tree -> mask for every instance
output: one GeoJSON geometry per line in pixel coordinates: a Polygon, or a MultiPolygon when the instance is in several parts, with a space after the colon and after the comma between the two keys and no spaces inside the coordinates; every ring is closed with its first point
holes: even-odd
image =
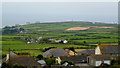
{"type": "Polygon", "coordinates": [[[75,51],[74,47],[70,47],[69,50],[73,51],[74,53],[75,51]]]}
{"type": "Polygon", "coordinates": [[[101,45],[101,41],[98,41],[98,45],[101,45]]]}
{"type": "Polygon", "coordinates": [[[84,45],[86,44],[86,41],[83,41],[84,45]]]}
{"type": "Polygon", "coordinates": [[[42,55],[38,55],[36,58],[40,59],[39,60],[43,59],[43,56],[42,55]]]}
{"type": "Polygon", "coordinates": [[[55,58],[43,58],[43,60],[45,60],[48,66],[54,65],[56,63],[55,58]]]}

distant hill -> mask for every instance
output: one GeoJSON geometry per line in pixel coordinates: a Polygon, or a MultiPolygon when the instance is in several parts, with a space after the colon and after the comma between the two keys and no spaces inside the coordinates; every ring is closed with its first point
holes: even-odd
{"type": "MultiPolygon", "coordinates": [[[[69,43],[76,43],[74,44],[83,43],[85,40],[88,43],[98,43],[96,42],[101,41],[103,43],[117,43],[119,38],[118,35],[118,25],[116,24],[100,23],[96,22],[96,23],[89,22],[79,21],[67,21],[65,22],[58,22],[42,23],[36,23],[25,25],[18,26],[15,28],[19,28],[23,29],[22,31],[18,29],[16,30],[20,32],[11,33],[13,34],[12,35],[14,35],[28,37],[34,38],[38,37],[42,37],[56,39],[65,39],[69,41],[69,43]],[[75,27],[78,27],[82,28],[86,27],[89,27],[90,29],[73,31],[70,30],[66,31],[67,29],[74,28],[74,27],[77,29],[79,29],[75,27]]],[[[7,33],[7,34],[11,35],[12,34],[7,33]]]]}
{"type": "Polygon", "coordinates": [[[100,23],[96,23],[98,22],[94,23],[90,22],[78,21],[68,21],[64,22],[57,22],[43,23],[37,23],[28,25],[20,26],[23,28],[29,30],[30,30],[34,31],[32,30],[37,31],[56,31],[61,30],[59,31],[64,30],[65,30],[69,28],[76,27],[81,27],[94,26],[106,26],[117,27],[116,24],[100,23]]]}

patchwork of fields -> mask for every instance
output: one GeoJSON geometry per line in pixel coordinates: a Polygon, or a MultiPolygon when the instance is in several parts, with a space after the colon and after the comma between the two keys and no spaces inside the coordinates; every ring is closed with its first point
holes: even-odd
{"type": "Polygon", "coordinates": [[[9,48],[16,51],[17,52],[28,52],[32,55],[37,55],[42,53],[42,51],[40,50],[19,50],[22,49],[42,49],[50,47],[57,47],[61,48],[74,47],[74,48],[81,47],[89,47],[87,46],[83,46],[84,42],[86,42],[86,44],[98,44],[98,42],[100,42],[106,44],[117,44],[118,42],[119,37],[118,36],[118,29],[116,24],[112,24],[98,23],[92,24],[94,23],[88,22],[60,22],[56,23],[39,23],[27,25],[19,26],[20,27],[25,29],[26,31],[21,33],[17,33],[9,35],[4,35],[0,36],[2,38],[2,42],[1,40],[0,43],[2,43],[2,48],[3,52],[1,53],[5,54],[9,52],[8,51],[9,48]],[[66,44],[49,44],[51,43],[43,44],[27,44],[27,41],[19,39],[19,37],[22,37],[20,36],[25,37],[29,37],[31,38],[42,37],[56,39],[64,39],[68,41],[68,43],[66,44]],[[66,29],[74,27],[86,27],[89,26],[100,26],[115,27],[113,28],[93,28],[86,30],[70,31],[65,31],[66,29]]]}

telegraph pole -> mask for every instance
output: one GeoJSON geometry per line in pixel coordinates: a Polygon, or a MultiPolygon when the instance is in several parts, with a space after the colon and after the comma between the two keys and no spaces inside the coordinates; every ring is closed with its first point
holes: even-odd
{"type": "Polygon", "coordinates": [[[10,61],[10,47],[9,50],[9,57],[8,61],[10,61]]]}

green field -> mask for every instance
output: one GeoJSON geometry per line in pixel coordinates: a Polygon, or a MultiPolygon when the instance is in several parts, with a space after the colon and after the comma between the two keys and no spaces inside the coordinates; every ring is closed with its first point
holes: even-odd
{"type": "Polygon", "coordinates": [[[104,44],[117,44],[118,42],[119,37],[118,36],[118,29],[117,24],[111,24],[99,23],[93,24],[90,22],[83,22],[78,21],[74,22],[60,22],[48,23],[44,23],[25,25],[19,26],[20,28],[24,28],[25,30],[24,32],[20,33],[7,34],[0,36],[1,39],[2,37],[2,41],[0,41],[1,44],[2,42],[2,46],[3,54],[5,54],[9,52],[7,51],[10,47],[10,49],[14,49],[17,52],[28,52],[32,55],[37,55],[42,53],[42,51],[34,50],[22,50],[22,51],[18,49],[42,49],[50,47],[57,47],[61,48],[70,47],[86,47],[88,46],[80,45],[81,43],[82,45],[85,40],[86,42],[86,44],[97,44],[99,41],[104,44]],[[53,44],[49,43],[45,44],[27,44],[27,41],[19,39],[21,37],[26,37],[33,38],[33,39],[37,37],[42,37],[56,39],[64,39],[68,40],[68,43],[66,44],[53,44]],[[106,26],[115,27],[113,28],[92,28],[87,30],[81,31],[65,31],[66,29],[74,27],[85,27],[88,26],[106,26]],[[76,44],[77,42],[77,46],[76,44]]]}

